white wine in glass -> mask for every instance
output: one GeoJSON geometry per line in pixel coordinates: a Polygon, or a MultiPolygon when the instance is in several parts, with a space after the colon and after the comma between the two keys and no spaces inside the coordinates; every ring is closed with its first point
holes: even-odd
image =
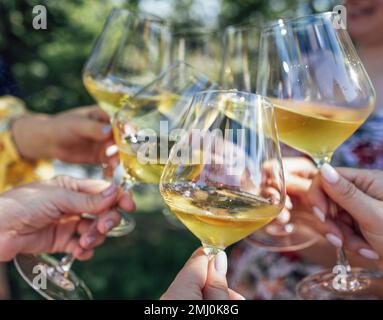
{"type": "MultiPolygon", "coordinates": [[[[357,130],[373,111],[375,103],[375,92],[368,75],[354,48],[348,33],[342,25],[334,24],[342,18],[336,13],[328,12],[285,21],[281,20],[264,28],[261,35],[257,89],[272,100],[275,106],[276,119],[280,140],[312,157],[318,167],[326,163],[330,163],[333,154],[338,147],[357,130]]],[[[347,259],[344,249],[340,248],[338,252],[337,264],[334,268],[305,278],[298,286],[297,292],[303,299],[361,299],[382,298],[381,290],[376,289],[383,286],[383,273],[351,267],[347,259]]],[[[337,206],[330,202],[328,213],[337,221],[337,206]]]]}
{"type": "Polygon", "coordinates": [[[184,132],[181,138],[172,148],[160,181],[160,192],[169,208],[188,229],[199,238],[208,254],[213,254],[242,239],[274,219],[283,208],[285,197],[284,180],[272,104],[261,96],[239,91],[211,90],[198,93],[194,96],[189,113],[184,123],[184,132]]]}
{"type": "Polygon", "coordinates": [[[330,158],[336,149],[355,132],[368,117],[374,106],[373,99],[366,105],[356,110],[345,107],[335,106],[317,103],[303,102],[291,100],[281,100],[271,99],[274,105],[279,137],[282,142],[298,150],[311,156],[314,160],[318,161],[325,156],[330,158]]]}
{"type": "MultiPolygon", "coordinates": [[[[115,113],[125,105],[125,101],[154,80],[170,63],[170,53],[171,35],[170,30],[161,19],[147,13],[135,12],[123,9],[113,9],[109,16],[86,64],[83,71],[83,81],[86,88],[99,105],[112,119],[115,113]]],[[[109,232],[107,236],[125,236],[134,229],[135,223],[131,215],[122,214],[123,218],[120,225],[109,232]]],[[[107,169],[107,165],[103,164],[104,169],[107,169]]]]}
{"type": "Polygon", "coordinates": [[[123,9],[113,9],[107,20],[99,37],[85,65],[83,72],[83,81],[86,88],[92,96],[108,114],[112,118],[115,112],[122,108],[123,104],[122,99],[126,96],[132,95],[154,80],[160,73],[170,65],[171,33],[164,21],[157,17],[143,12],[134,12],[123,9]]]}
{"type": "MultiPolygon", "coordinates": [[[[260,197],[256,198],[243,192],[229,191],[219,187],[213,188],[207,188],[199,187],[192,183],[161,184],[161,193],[166,203],[179,220],[197,237],[206,245],[222,249],[244,238],[256,230],[262,227],[273,220],[281,212],[281,206],[260,197]]],[[[194,170],[190,168],[191,173],[194,170]]]]}
{"type": "Polygon", "coordinates": [[[190,66],[182,62],[178,62],[162,73],[157,79],[137,93],[124,101],[124,108],[117,112],[113,121],[113,127],[115,139],[118,145],[121,161],[125,170],[124,183],[128,185],[143,184],[149,184],[158,185],[170,149],[174,143],[170,138],[169,131],[177,127],[185,118],[193,95],[202,90],[216,88],[216,84],[190,66]],[[150,154],[144,153],[150,151],[150,154]]]}

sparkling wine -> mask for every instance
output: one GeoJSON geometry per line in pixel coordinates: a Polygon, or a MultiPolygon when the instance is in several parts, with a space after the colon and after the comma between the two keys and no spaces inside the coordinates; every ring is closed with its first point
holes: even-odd
{"type": "MultiPolygon", "coordinates": [[[[282,208],[280,205],[274,204],[270,201],[253,195],[240,190],[221,189],[218,187],[199,186],[192,182],[167,183],[161,185],[161,193],[166,203],[174,214],[182,221],[184,225],[206,245],[220,248],[224,248],[242,239],[271,221],[278,215],[282,208]]],[[[199,171],[199,166],[195,166],[196,170],[199,171]]],[[[193,165],[189,171],[192,171],[193,165]]]]}

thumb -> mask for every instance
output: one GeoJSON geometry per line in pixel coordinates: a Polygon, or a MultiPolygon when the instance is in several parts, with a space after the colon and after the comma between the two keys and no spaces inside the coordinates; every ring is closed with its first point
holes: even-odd
{"type": "Polygon", "coordinates": [[[214,258],[214,259],[209,262],[208,273],[205,286],[203,290],[204,298],[206,300],[229,300],[229,291],[227,282],[226,278],[227,268],[227,257],[225,251],[220,251],[214,258]]]}
{"type": "Polygon", "coordinates": [[[178,274],[175,279],[166,292],[162,295],[161,300],[203,300],[202,290],[206,281],[206,276],[208,265],[208,258],[205,254],[202,248],[197,249],[186,263],[182,270],[178,274]]]}
{"type": "Polygon", "coordinates": [[[116,185],[112,184],[102,191],[96,194],[92,193],[87,193],[76,191],[64,189],[60,190],[60,197],[59,208],[62,212],[70,214],[81,214],[85,213],[94,214],[100,214],[108,210],[113,207],[117,199],[118,195],[116,185]]]}
{"type": "Polygon", "coordinates": [[[338,173],[333,167],[328,164],[324,164],[320,169],[322,186],[328,196],[335,202],[352,216],[361,224],[368,221],[376,215],[376,210],[374,209],[376,200],[372,198],[360,190],[351,182],[338,173]]]}

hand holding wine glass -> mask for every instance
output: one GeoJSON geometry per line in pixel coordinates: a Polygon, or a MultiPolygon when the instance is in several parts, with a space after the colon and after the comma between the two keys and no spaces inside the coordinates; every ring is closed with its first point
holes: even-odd
{"type": "Polygon", "coordinates": [[[70,163],[99,164],[103,162],[116,163],[116,155],[107,156],[106,151],[108,147],[114,144],[111,128],[108,115],[97,106],[86,106],[59,113],[55,115],[35,114],[33,113],[22,116],[14,120],[11,127],[13,136],[17,149],[22,157],[30,160],[49,159],[57,159],[70,163]]]}
{"type": "Polygon", "coordinates": [[[177,275],[175,279],[165,293],[161,296],[161,300],[244,300],[243,296],[228,287],[226,278],[227,268],[227,258],[224,251],[220,252],[214,259],[210,260],[201,247],[194,252],[181,270],[177,275]],[[185,290],[185,288],[189,288],[189,290],[185,290]]]}
{"type": "MultiPolygon", "coordinates": [[[[257,86],[261,93],[271,98],[275,106],[277,127],[281,141],[311,156],[319,168],[330,161],[334,151],[361,126],[375,108],[375,92],[370,80],[354,48],[346,30],[334,27],[333,21],[340,18],[336,13],[328,12],[285,21],[281,20],[267,27],[262,31],[261,38],[257,86]]],[[[338,261],[333,270],[325,271],[305,278],[298,286],[298,293],[301,297],[309,299],[342,299],[369,297],[380,294],[375,289],[375,285],[379,284],[382,274],[367,270],[350,267],[341,242],[338,249],[338,261]]],[[[337,216],[336,206],[332,205],[329,211],[333,217],[337,216]]]]}
{"type": "Polygon", "coordinates": [[[1,248],[0,261],[6,261],[12,259],[17,253],[45,253],[66,252],[81,260],[89,259],[92,254],[93,248],[100,245],[103,241],[106,233],[120,222],[120,216],[116,211],[115,206],[121,207],[125,210],[130,211],[134,210],[134,204],[128,194],[122,194],[114,185],[102,180],[85,180],[77,179],[66,176],[59,176],[53,179],[41,182],[29,184],[2,193],[0,197],[1,206],[0,219],[1,248]],[[84,219],[80,216],[85,212],[99,216],[97,220],[84,219]]]}
{"type": "Polygon", "coordinates": [[[378,260],[383,254],[383,218],[382,214],[383,202],[383,172],[376,170],[346,168],[337,168],[335,169],[328,165],[324,165],[321,169],[320,174],[316,175],[307,196],[309,203],[322,213],[321,218],[323,225],[320,232],[328,238],[331,234],[332,244],[338,246],[343,242],[346,249],[354,252],[368,259],[378,260]],[[329,201],[333,201],[338,205],[339,211],[339,220],[343,223],[337,226],[329,213],[329,201]]]}

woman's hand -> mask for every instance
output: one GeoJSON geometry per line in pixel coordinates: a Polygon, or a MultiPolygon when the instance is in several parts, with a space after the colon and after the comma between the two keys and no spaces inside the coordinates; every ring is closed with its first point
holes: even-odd
{"type": "Polygon", "coordinates": [[[106,113],[96,106],[89,106],[63,112],[53,116],[38,114],[27,115],[16,119],[12,125],[12,130],[15,143],[20,155],[24,158],[32,160],[55,158],[66,162],[75,163],[98,164],[107,162],[113,166],[118,163],[117,154],[117,148],[111,148],[112,152],[106,155],[106,149],[113,144],[113,137],[109,119],[106,113]]]}
{"type": "Polygon", "coordinates": [[[92,256],[93,248],[101,244],[107,232],[120,223],[120,216],[116,209],[118,207],[125,211],[134,211],[135,205],[128,194],[123,194],[113,185],[101,180],[82,180],[64,176],[60,176],[47,181],[25,185],[0,194],[0,261],[6,261],[12,259],[17,253],[49,253],[62,252],[71,253],[80,260],[88,259],[92,256]],[[98,219],[94,220],[82,218],[83,213],[98,215],[98,219]]]}
{"type": "Polygon", "coordinates": [[[377,260],[383,256],[383,172],[375,170],[367,170],[347,168],[339,168],[335,169],[329,165],[326,164],[322,166],[319,174],[315,177],[307,196],[310,203],[320,222],[320,226],[318,229],[334,246],[339,247],[344,244],[345,248],[358,254],[366,258],[377,260]],[[334,201],[338,206],[338,211],[335,218],[331,216],[331,212],[330,201],[334,201]]]}
{"type": "Polygon", "coordinates": [[[208,257],[204,252],[202,248],[198,248],[192,255],[183,268],[178,274],[173,282],[166,292],[161,297],[162,300],[244,300],[243,296],[228,288],[226,277],[227,267],[227,258],[225,252],[220,252],[213,260],[209,261],[208,257]]]}
{"type": "MultiPolygon", "coordinates": [[[[311,216],[311,209],[307,200],[307,193],[310,188],[312,181],[318,170],[312,161],[303,157],[289,157],[287,158],[283,158],[283,164],[287,196],[285,204],[285,207],[277,218],[277,221],[284,223],[288,223],[292,214],[302,214],[304,212],[309,212],[311,216]]],[[[311,220],[306,222],[311,223],[311,220]]]]}

